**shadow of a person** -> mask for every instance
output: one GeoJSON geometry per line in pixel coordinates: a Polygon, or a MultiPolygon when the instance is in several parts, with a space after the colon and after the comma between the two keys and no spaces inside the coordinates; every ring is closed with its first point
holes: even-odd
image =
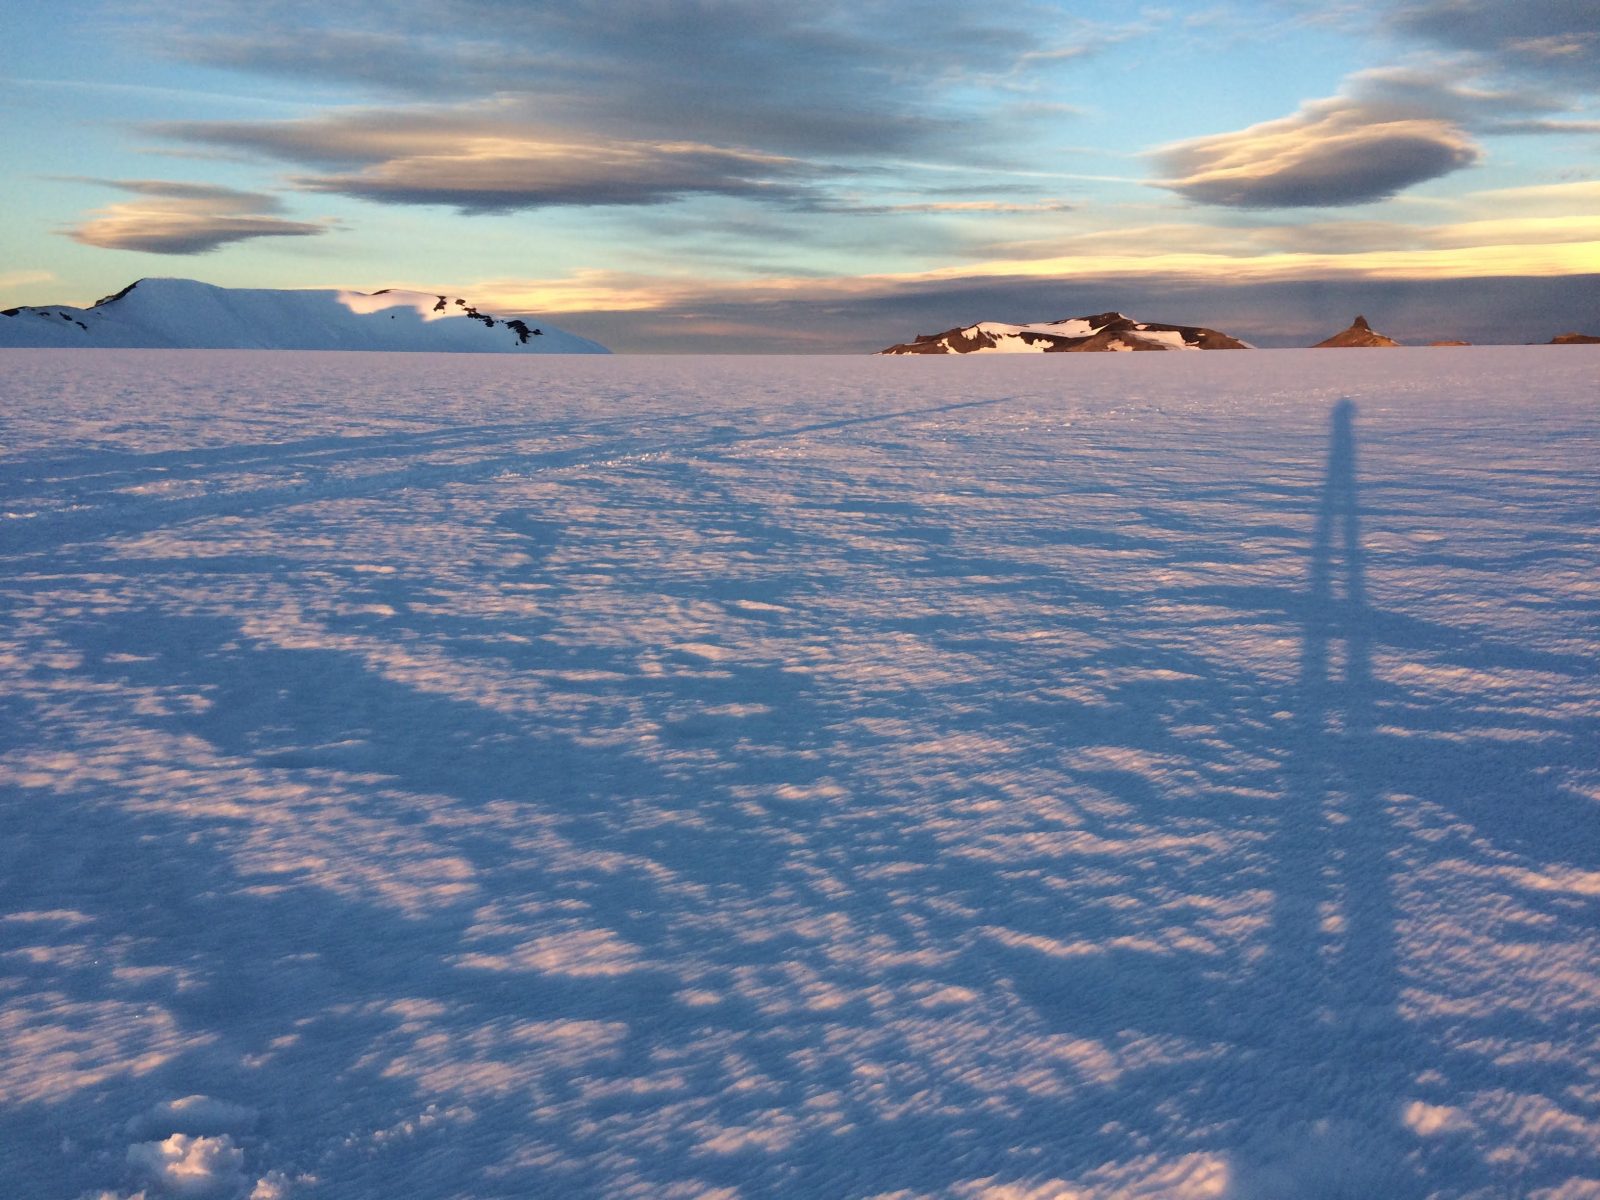
{"type": "Polygon", "coordinates": [[[1313,530],[1294,717],[1290,725],[1283,812],[1273,837],[1274,904],[1269,951],[1256,982],[1258,1006],[1275,1016],[1255,1046],[1255,1129],[1246,1136],[1234,1163],[1234,1194],[1240,1197],[1408,1197],[1422,1194],[1421,1181],[1406,1161],[1408,1145],[1400,1105],[1407,1079],[1408,1037],[1398,1009],[1400,979],[1388,862],[1394,830],[1386,809],[1375,724],[1368,610],[1356,467],[1355,405],[1345,398],[1332,411],[1326,468],[1313,530]]]}

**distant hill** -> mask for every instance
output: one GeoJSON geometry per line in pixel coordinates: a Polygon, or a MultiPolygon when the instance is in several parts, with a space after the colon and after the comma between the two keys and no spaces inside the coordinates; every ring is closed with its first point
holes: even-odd
{"type": "Polygon", "coordinates": [[[1316,344],[1313,348],[1385,348],[1400,347],[1401,343],[1373,330],[1363,315],[1357,315],[1351,326],[1337,334],[1316,344]]]}
{"type": "Polygon", "coordinates": [[[1600,344],[1600,336],[1589,335],[1578,332],[1568,332],[1554,337],[1549,344],[1556,345],[1585,344],[1600,344]]]}
{"type": "Polygon", "coordinates": [[[465,299],[439,294],[387,289],[374,293],[334,290],[229,289],[186,279],[145,278],[85,309],[56,305],[14,308],[0,312],[0,347],[77,347],[436,351],[507,353],[610,353],[603,345],[528,318],[505,319],[482,312],[465,299]]]}
{"type": "Polygon", "coordinates": [[[1216,330],[1200,327],[1139,322],[1117,311],[1089,316],[1022,325],[987,322],[917,337],[910,343],[893,345],[879,353],[887,355],[1000,353],[1103,352],[1248,349],[1250,345],[1216,330]]]}

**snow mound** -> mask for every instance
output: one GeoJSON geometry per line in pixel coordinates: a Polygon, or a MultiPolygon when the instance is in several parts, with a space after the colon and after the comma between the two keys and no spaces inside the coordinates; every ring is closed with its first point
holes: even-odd
{"type": "Polygon", "coordinates": [[[129,348],[442,351],[509,353],[609,353],[604,346],[529,317],[503,318],[483,312],[465,298],[387,288],[371,294],[347,290],[289,290],[224,288],[188,279],[144,278],[86,309],[63,306],[24,307],[0,311],[0,347],[106,347],[129,348]]]}

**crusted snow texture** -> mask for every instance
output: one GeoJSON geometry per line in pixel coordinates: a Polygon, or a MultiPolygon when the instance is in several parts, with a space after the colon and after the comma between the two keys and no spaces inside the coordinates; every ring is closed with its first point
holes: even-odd
{"type": "Polygon", "coordinates": [[[240,352],[0,352],[0,1198],[158,1200],[1058,1200],[1591,1200],[1600,1176],[1600,537],[1599,346],[1521,346],[1450,355],[1247,354],[936,363],[871,357],[549,359],[240,352]]]}

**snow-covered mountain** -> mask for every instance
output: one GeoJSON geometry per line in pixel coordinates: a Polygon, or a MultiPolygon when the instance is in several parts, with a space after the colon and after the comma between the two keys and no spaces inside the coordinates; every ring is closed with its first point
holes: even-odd
{"type": "Polygon", "coordinates": [[[56,305],[9,309],[0,314],[0,347],[77,347],[438,351],[518,353],[610,353],[601,344],[527,318],[507,320],[482,312],[465,299],[440,294],[386,289],[372,294],[338,290],[230,289],[187,279],[145,278],[85,309],[56,305]]]}
{"type": "Polygon", "coordinates": [[[987,321],[934,334],[918,336],[914,341],[889,347],[879,353],[891,355],[932,354],[1007,353],[1248,349],[1248,344],[1210,328],[1139,322],[1119,312],[1109,312],[1090,316],[1019,325],[987,321]]]}
{"type": "Polygon", "coordinates": [[[1364,316],[1358,314],[1350,327],[1316,344],[1313,348],[1396,348],[1402,346],[1399,342],[1372,329],[1364,316]]]}

